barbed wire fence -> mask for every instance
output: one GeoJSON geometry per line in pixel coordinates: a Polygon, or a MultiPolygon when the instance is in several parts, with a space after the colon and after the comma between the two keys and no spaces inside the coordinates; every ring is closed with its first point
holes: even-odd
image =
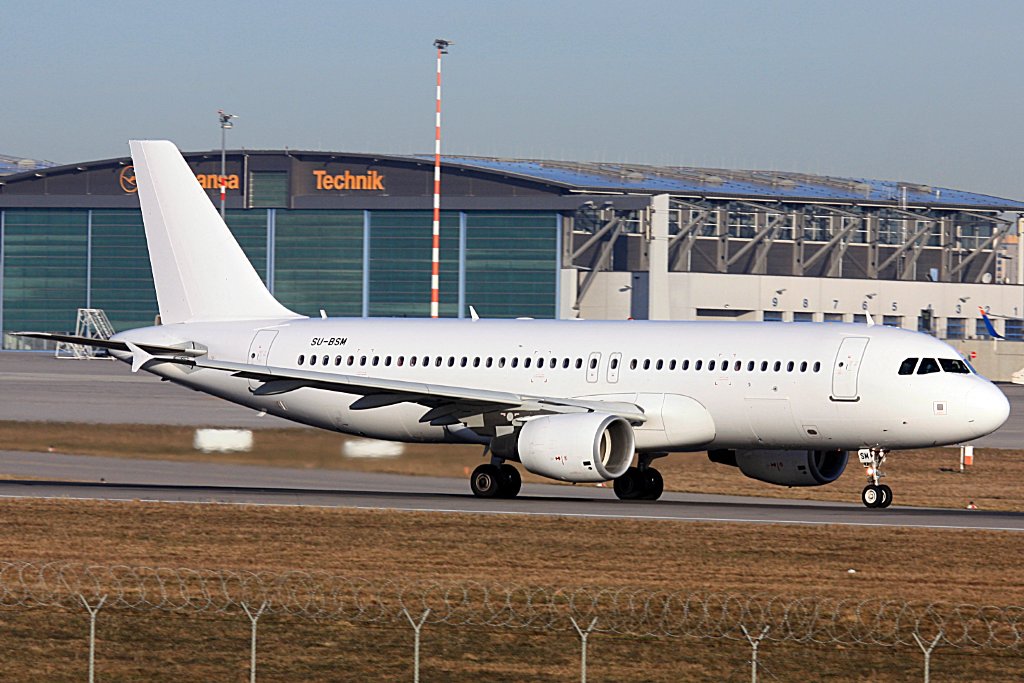
{"type": "Polygon", "coordinates": [[[89,681],[94,679],[96,621],[107,610],[246,616],[251,626],[250,681],[256,680],[258,622],[262,616],[282,616],[363,624],[411,627],[413,638],[413,679],[419,681],[420,631],[432,625],[575,633],[580,640],[581,680],[586,681],[588,637],[593,633],[644,638],[689,638],[733,641],[750,645],[752,681],[757,679],[759,649],[770,643],[911,648],[923,654],[925,681],[936,649],[1024,653],[1024,607],[949,603],[916,603],[884,598],[860,599],[684,592],[624,588],[584,587],[567,588],[444,580],[372,580],[313,571],[264,572],[159,567],[99,566],[68,563],[0,562],[0,609],[52,608],[87,611],[89,618],[89,681]]]}

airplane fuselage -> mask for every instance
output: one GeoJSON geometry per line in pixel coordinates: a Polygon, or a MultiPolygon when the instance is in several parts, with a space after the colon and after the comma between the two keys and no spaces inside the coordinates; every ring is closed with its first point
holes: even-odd
{"type": "MultiPolygon", "coordinates": [[[[515,392],[523,395],[556,396],[635,404],[642,408],[647,420],[635,427],[636,449],[641,452],[670,452],[719,449],[801,449],[916,448],[967,441],[995,430],[1006,419],[1006,399],[994,385],[973,372],[898,373],[905,359],[960,359],[955,350],[930,336],[887,327],[845,324],[496,320],[302,319],[280,321],[191,323],[131,330],[114,339],[166,345],[192,340],[208,346],[208,358],[263,366],[515,392]]],[[[408,401],[370,408],[352,407],[361,395],[304,387],[275,395],[253,395],[258,382],[215,371],[159,363],[149,371],[179,383],[290,420],[347,433],[397,441],[488,443],[488,438],[462,424],[436,425],[421,421],[428,408],[408,401]]]]}

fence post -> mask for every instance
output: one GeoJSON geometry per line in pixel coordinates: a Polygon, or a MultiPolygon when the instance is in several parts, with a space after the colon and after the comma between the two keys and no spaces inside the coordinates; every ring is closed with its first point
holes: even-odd
{"type": "Polygon", "coordinates": [[[752,648],[751,671],[751,683],[757,683],[758,677],[758,649],[761,642],[767,634],[771,625],[766,625],[759,636],[752,638],[746,629],[745,625],[741,625],[741,628],[752,648]]]}
{"type": "Polygon", "coordinates": [[[414,629],[414,656],[413,679],[414,683],[419,683],[420,669],[420,636],[422,627],[430,613],[431,609],[426,609],[421,616],[418,622],[412,618],[407,609],[403,608],[403,613],[414,629]]]}
{"type": "Polygon", "coordinates": [[[596,626],[597,619],[595,616],[585,631],[582,630],[574,618],[570,617],[571,622],[581,639],[581,683],[586,683],[587,679],[587,644],[589,636],[596,626]]]}
{"type": "Polygon", "coordinates": [[[79,597],[87,610],[90,617],[89,652],[88,661],[88,679],[89,683],[94,683],[95,677],[95,644],[96,622],[97,614],[105,602],[107,595],[102,596],[95,607],[91,606],[84,595],[79,594],[79,597]]]}
{"type": "Polygon", "coordinates": [[[246,602],[242,601],[241,605],[245,613],[250,620],[251,624],[250,672],[250,683],[255,683],[256,679],[256,656],[257,634],[257,624],[258,620],[264,611],[267,605],[266,601],[262,602],[259,608],[254,614],[249,608],[246,602]]]}
{"type": "Polygon", "coordinates": [[[931,654],[945,633],[941,629],[938,634],[932,642],[926,647],[925,643],[919,636],[916,630],[912,635],[922,651],[924,655],[924,683],[930,683],[930,662],[931,654]]]}

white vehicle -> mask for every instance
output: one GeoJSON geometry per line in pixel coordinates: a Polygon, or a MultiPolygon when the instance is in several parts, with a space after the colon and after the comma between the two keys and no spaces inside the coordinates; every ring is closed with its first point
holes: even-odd
{"type": "Polygon", "coordinates": [[[31,336],[103,346],[132,366],[194,389],[289,420],[344,433],[395,441],[482,444],[491,457],[470,476],[473,493],[482,497],[513,497],[522,483],[514,461],[535,474],[567,482],[612,481],[620,499],[658,499],[664,483],[651,461],[668,453],[707,451],[712,461],[736,467],[743,475],[781,486],[820,486],[834,481],[845,471],[849,452],[856,450],[869,475],[861,500],[869,507],[888,507],[892,490],[878,481],[888,451],[962,443],[995,431],[1009,416],[1009,402],[997,387],[973,371],[951,347],[925,334],[871,325],[705,322],[377,319],[306,318],[283,307],[267,290],[172,142],[132,141],[131,146],[162,325],[123,332],[102,343],[59,334],[22,333],[31,336]]]}

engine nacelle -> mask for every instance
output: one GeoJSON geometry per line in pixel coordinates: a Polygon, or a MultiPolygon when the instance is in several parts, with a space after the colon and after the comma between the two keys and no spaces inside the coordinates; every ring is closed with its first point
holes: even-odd
{"type": "Polygon", "coordinates": [[[834,482],[844,471],[848,461],[849,451],[837,450],[792,451],[784,450],[743,450],[731,451],[715,450],[709,452],[709,458],[714,462],[738,467],[745,476],[769,483],[782,486],[819,486],[834,482]]]}
{"type": "Polygon", "coordinates": [[[634,453],[634,435],[631,425],[623,417],[598,413],[573,413],[544,416],[529,420],[520,430],[516,443],[517,456],[525,469],[532,473],[558,480],[581,483],[607,481],[621,476],[630,467],[634,453]]]}

